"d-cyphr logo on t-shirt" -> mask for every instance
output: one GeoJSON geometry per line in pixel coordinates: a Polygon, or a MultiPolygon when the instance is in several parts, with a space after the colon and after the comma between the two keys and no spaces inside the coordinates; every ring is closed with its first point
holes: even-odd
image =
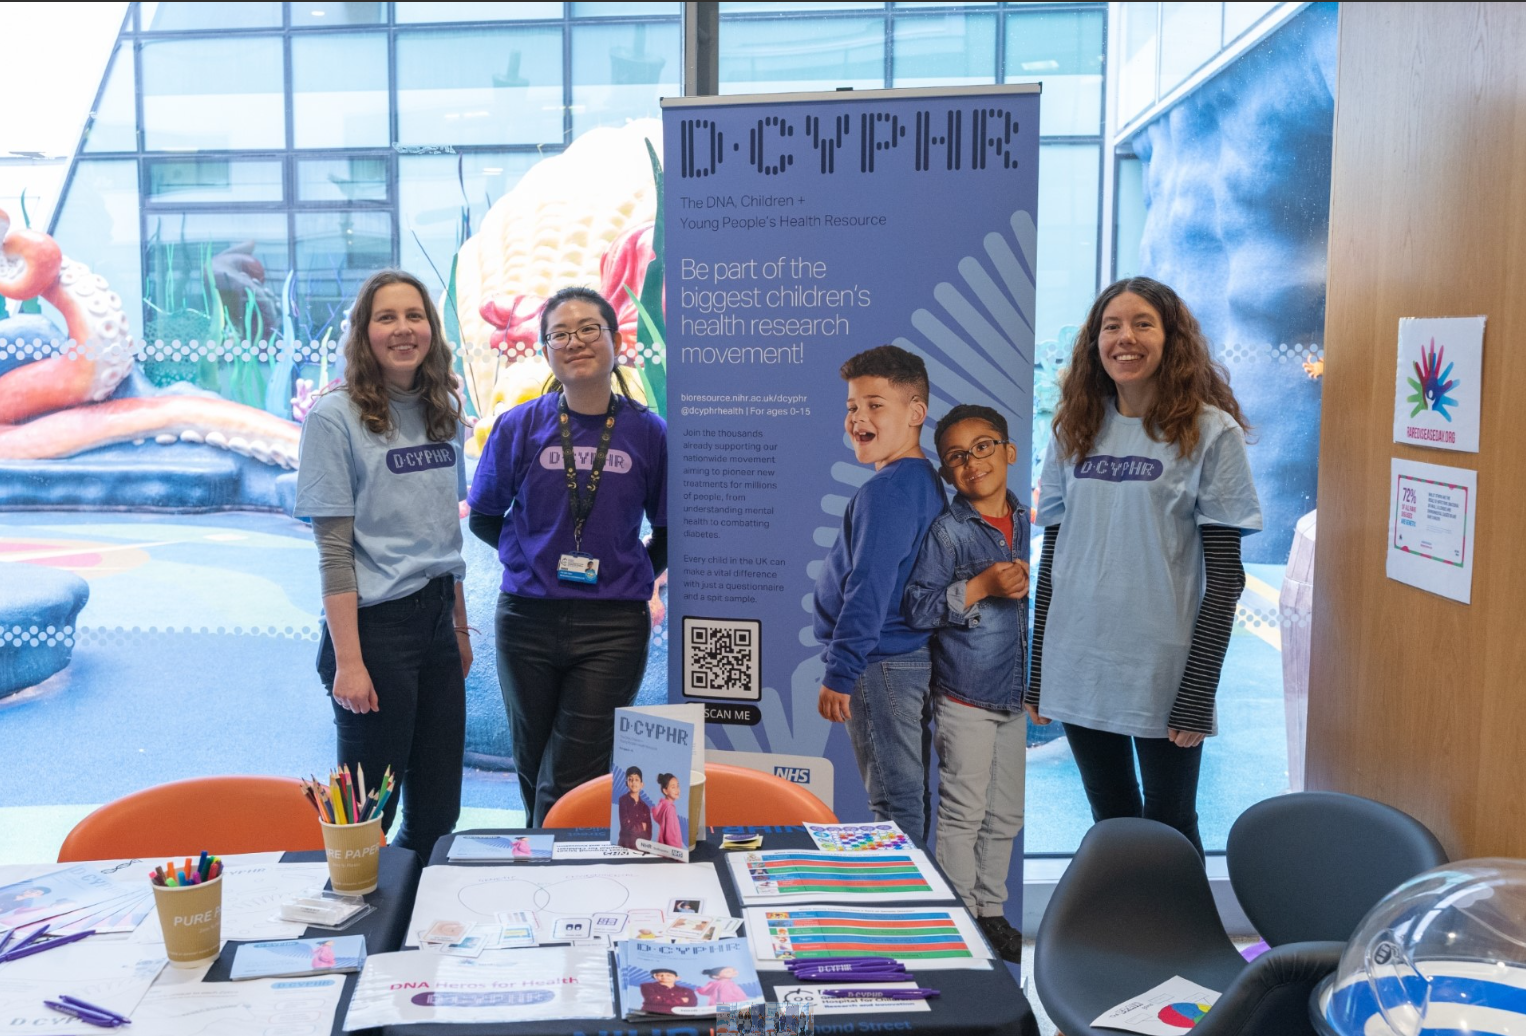
{"type": "MultiPolygon", "coordinates": [[[[631,472],[631,457],[626,451],[611,448],[607,454],[603,472],[624,474],[631,472]]],[[[542,450],[539,456],[541,467],[552,470],[565,471],[561,446],[551,446],[542,450]]],[[[573,446],[575,469],[584,470],[591,470],[597,450],[597,446],[573,446]]]]}
{"type": "Polygon", "coordinates": [[[394,448],[387,452],[386,459],[389,471],[399,474],[417,472],[452,466],[456,463],[455,447],[449,443],[394,448]]]}
{"type": "Polygon", "coordinates": [[[1155,459],[1135,456],[1117,457],[1102,455],[1095,455],[1079,462],[1074,469],[1074,477],[1108,481],[1118,483],[1129,481],[1153,481],[1163,474],[1163,463],[1155,459]]]}

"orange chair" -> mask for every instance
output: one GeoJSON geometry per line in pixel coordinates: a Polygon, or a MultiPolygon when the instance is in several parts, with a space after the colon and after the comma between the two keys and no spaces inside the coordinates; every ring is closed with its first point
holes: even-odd
{"type": "MultiPolygon", "coordinates": [[[[705,767],[705,818],[707,826],[794,825],[805,823],[837,823],[837,817],[821,800],[801,786],[757,770],[718,763],[708,763],[705,767]]],[[[605,775],[584,783],[568,792],[552,806],[545,819],[545,828],[607,827],[611,818],[612,777],[605,775]]]]}
{"type": "Polygon", "coordinates": [[[266,851],[323,849],[323,839],[316,813],[295,779],[267,776],[214,776],[177,781],[135,792],[98,808],[78,823],[66,837],[58,855],[58,862],[124,858],[171,858],[197,854],[204,849],[218,855],[266,851]]]}

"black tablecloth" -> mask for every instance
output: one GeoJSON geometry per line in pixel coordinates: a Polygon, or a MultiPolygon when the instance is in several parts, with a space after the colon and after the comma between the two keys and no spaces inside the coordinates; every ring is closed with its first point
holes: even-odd
{"type": "MultiPolygon", "coordinates": [[[[941,997],[928,1001],[929,1012],[824,1015],[816,1020],[815,1033],[880,1033],[911,1032],[941,1036],[1038,1036],[1036,1021],[1011,968],[998,959],[991,970],[928,970],[912,974],[921,984],[940,989],[941,997]]],[[[675,1019],[654,1023],[633,1023],[616,1019],[483,1025],[423,1024],[387,1027],[379,1031],[387,1036],[491,1036],[532,1033],[571,1036],[579,1034],[618,1033],[622,1036],[679,1036],[711,1032],[712,1019],[675,1019]]],[[[743,917],[742,906],[718,847],[720,832],[712,829],[708,840],[699,844],[690,861],[717,866],[731,916],[743,917]]],[[[802,827],[762,827],[765,849],[815,848],[802,827]]],[[[555,834],[559,841],[608,841],[608,828],[531,832],[555,834]]],[[[786,972],[759,971],[766,998],[772,1002],[775,985],[799,984],[786,972]]],[[[450,836],[438,841],[429,865],[501,866],[505,864],[448,863],[450,836]]],[[[520,834],[526,831],[496,829],[460,832],[464,834],[520,834]]],[[[613,860],[556,861],[557,865],[574,866],[613,860]]],[[[539,867],[547,864],[518,862],[513,867],[539,867]]],[[[410,912],[413,895],[407,895],[410,912]]],[[[664,866],[659,859],[649,865],[664,866]]]]}
{"type": "MultiPolygon", "coordinates": [[[[410,850],[383,846],[380,856],[377,889],[363,898],[376,909],[337,934],[327,929],[307,928],[301,938],[320,938],[336,934],[344,936],[365,935],[367,954],[394,951],[402,947],[422,868],[418,855],[410,850]]],[[[228,941],[203,981],[228,981],[233,959],[240,941],[228,941]]],[[[358,976],[346,974],[344,989],[331,1031],[332,1036],[342,1036],[345,1013],[358,976]]],[[[285,852],[281,862],[324,862],[326,858],[322,850],[285,852]]]]}

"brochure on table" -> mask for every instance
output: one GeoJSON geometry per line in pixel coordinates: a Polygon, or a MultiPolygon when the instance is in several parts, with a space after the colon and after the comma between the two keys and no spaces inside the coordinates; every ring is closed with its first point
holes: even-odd
{"type": "Polygon", "coordinates": [[[931,1010],[925,999],[901,999],[875,995],[875,991],[885,991],[913,989],[920,987],[917,981],[904,982],[854,983],[852,987],[855,995],[850,998],[827,997],[823,992],[828,986],[775,985],[774,996],[779,1004],[808,1005],[812,1017],[826,1015],[926,1012],[931,1010]]]}
{"type": "Polygon", "coordinates": [[[765,906],[744,909],[744,923],[753,956],[761,970],[784,971],[788,961],[847,956],[887,956],[898,960],[912,970],[989,969],[992,953],[969,912],[962,907],[903,906],[878,908],[819,904],[765,906]]]}
{"type": "Polygon", "coordinates": [[[344,1025],[345,1030],[422,1023],[508,1024],[516,1022],[614,1017],[614,1001],[607,949],[596,947],[564,946],[508,950],[472,959],[420,952],[373,953],[367,960],[351,999],[344,1025]]]}
{"type": "Polygon", "coordinates": [[[860,902],[922,901],[955,898],[924,852],[915,848],[898,852],[829,852],[798,850],[764,850],[732,853],[725,858],[743,903],[807,902],[833,901],[860,902]]]}
{"type": "Polygon", "coordinates": [[[1174,976],[1154,988],[1107,1011],[1092,1022],[1093,1027],[1118,1029],[1153,1036],[1176,1036],[1195,1027],[1221,995],[1179,976],[1174,976]]]}
{"type": "Polygon", "coordinates": [[[364,936],[355,935],[239,944],[230,971],[230,979],[236,981],[249,979],[354,972],[363,966],[367,954],[364,936]]]}
{"type": "Polygon", "coordinates": [[[474,862],[483,861],[524,862],[553,859],[555,836],[548,834],[515,834],[511,835],[454,835],[446,855],[450,862],[474,862]]]}
{"type": "Polygon", "coordinates": [[[622,1017],[633,1022],[658,1016],[713,1017],[722,1004],[762,1004],[765,997],[746,940],[726,939],[716,942],[675,944],[629,940],[617,944],[616,961],[622,1017]]]}
{"type": "Polygon", "coordinates": [[[615,710],[610,838],[617,845],[687,862],[691,822],[702,822],[702,818],[690,818],[692,774],[704,772],[704,705],[692,704],[632,707],[615,710]]]}
{"type": "Polygon", "coordinates": [[[568,930],[623,937],[623,932],[594,926],[597,915],[618,916],[647,925],[666,924],[678,898],[685,904],[685,913],[719,916],[730,914],[716,869],[712,865],[671,863],[651,858],[626,863],[477,866],[473,867],[435,866],[425,868],[420,879],[405,945],[419,946],[419,935],[438,921],[456,921],[466,925],[499,923],[500,913],[528,912],[533,918],[539,943],[569,941],[568,930]]]}
{"type": "Polygon", "coordinates": [[[1404,318],[1399,321],[1397,370],[1394,415],[1394,441],[1411,445],[1479,453],[1483,340],[1486,318],[1482,316],[1446,318],[1404,318]]]}
{"type": "Polygon", "coordinates": [[[1391,480],[1386,571],[1389,578],[1465,603],[1471,602],[1471,584],[1477,535],[1477,471],[1393,458],[1391,462],[1391,480]]]}

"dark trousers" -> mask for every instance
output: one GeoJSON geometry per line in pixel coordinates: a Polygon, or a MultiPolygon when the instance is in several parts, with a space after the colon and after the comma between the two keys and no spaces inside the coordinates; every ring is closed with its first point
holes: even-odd
{"type": "MultiPolygon", "coordinates": [[[[453,830],[460,812],[465,726],[465,689],[453,618],[455,595],[453,576],[436,579],[409,597],[357,609],[361,655],[377,695],[379,710],[357,715],[333,702],[340,765],[363,766],[367,782],[375,787],[390,764],[399,787],[384,809],[383,830],[389,829],[401,797],[403,821],[393,845],[413,850],[427,861],[437,839],[453,830]]],[[[326,623],[322,630],[317,668],[324,685],[332,692],[336,671],[334,647],[326,623]]]]}
{"type": "Polygon", "coordinates": [[[1144,738],[1112,733],[1067,723],[1065,730],[1095,821],[1120,817],[1141,817],[1170,825],[1188,838],[1201,857],[1204,853],[1199,833],[1196,803],[1203,744],[1189,749],[1173,745],[1168,738],[1144,738]],[[1135,770],[1135,754],[1143,787],[1143,798],[1135,770]]]}
{"type": "Polygon", "coordinates": [[[566,792],[587,780],[610,773],[613,738],[613,711],[634,703],[643,678],[651,636],[649,609],[646,602],[540,599],[500,593],[496,617],[497,671],[510,725],[515,761],[529,826],[541,827],[551,806],[566,792]]]}

